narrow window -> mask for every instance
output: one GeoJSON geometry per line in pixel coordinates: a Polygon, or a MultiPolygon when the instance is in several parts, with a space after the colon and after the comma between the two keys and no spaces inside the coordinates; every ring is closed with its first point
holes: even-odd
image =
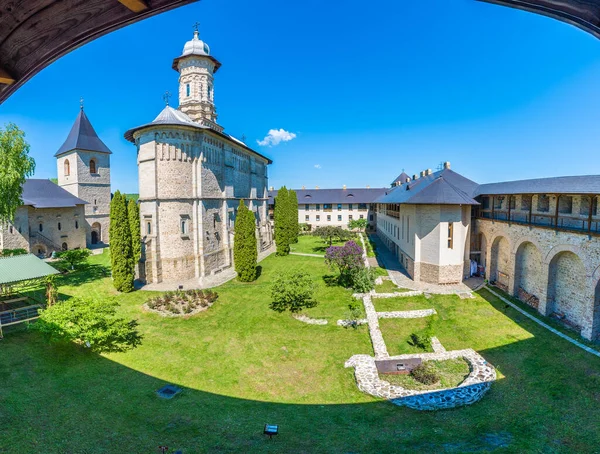
{"type": "Polygon", "coordinates": [[[65,176],[69,176],[70,174],[70,164],[68,158],[64,163],[64,174],[65,176]]]}
{"type": "Polygon", "coordinates": [[[352,221],[353,219],[353,215],[349,215],[349,220],[352,221]]]}
{"type": "Polygon", "coordinates": [[[309,204],[305,204],[305,211],[309,211],[310,207],[310,206],[309,204]]]}
{"type": "Polygon", "coordinates": [[[186,84],[186,96],[189,97],[190,95],[190,84],[188,84],[190,83],[186,84]]]}
{"type": "Polygon", "coordinates": [[[353,204],[348,204],[348,207],[349,211],[353,211],[353,204]]]}
{"type": "Polygon", "coordinates": [[[320,221],[320,215],[316,215],[316,221],[320,221]]]}
{"type": "Polygon", "coordinates": [[[337,204],[337,209],[338,211],[342,211],[342,204],[337,204]]]}
{"type": "Polygon", "coordinates": [[[338,219],[337,217],[338,221],[342,221],[342,215],[338,215],[338,219]]]}
{"type": "Polygon", "coordinates": [[[58,229],[60,232],[61,228],[61,224],[62,223],[58,222],[58,229]]]}
{"type": "Polygon", "coordinates": [[[75,224],[75,228],[78,229],[79,227],[78,221],[76,219],[75,224]]]}
{"type": "Polygon", "coordinates": [[[369,216],[369,220],[372,221],[373,221],[374,218],[372,214],[369,216]]]}
{"type": "Polygon", "coordinates": [[[410,225],[409,220],[410,222],[410,216],[407,216],[406,223],[406,241],[410,243],[410,225]]]}
{"type": "Polygon", "coordinates": [[[40,233],[41,232],[43,231],[43,225],[44,224],[40,223],[38,228],[40,233]]]}
{"type": "Polygon", "coordinates": [[[9,233],[12,234],[13,232],[13,226],[10,226],[9,229],[9,233]]]}
{"type": "Polygon", "coordinates": [[[182,219],[181,222],[181,233],[183,234],[187,234],[187,223],[185,219],[182,219]]]}
{"type": "Polygon", "coordinates": [[[364,219],[364,215],[361,214],[359,217],[361,218],[359,219],[364,219]]]}
{"type": "Polygon", "coordinates": [[[316,204],[316,211],[320,211],[320,204],[316,204]]]}
{"type": "Polygon", "coordinates": [[[310,216],[309,215],[305,215],[305,220],[307,223],[310,219],[310,216]]]}
{"type": "Polygon", "coordinates": [[[89,166],[90,168],[90,174],[96,174],[97,172],[96,162],[93,158],[92,160],[91,158],[89,166]]]}
{"type": "Polygon", "coordinates": [[[327,221],[331,221],[331,215],[327,215],[327,221]]]}
{"type": "Polygon", "coordinates": [[[449,223],[448,226],[448,247],[449,249],[453,249],[453,223],[449,223]]]}
{"type": "Polygon", "coordinates": [[[150,235],[152,231],[152,229],[151,222],[147,222],[146,225],[146,230],[148,235],[150,235]]]}

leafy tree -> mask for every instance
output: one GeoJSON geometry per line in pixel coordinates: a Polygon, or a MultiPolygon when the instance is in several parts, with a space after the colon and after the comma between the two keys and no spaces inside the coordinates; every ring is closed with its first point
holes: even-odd
{"type": "Polygon", "coordinates": [[[10,123],[0,130],[0,222],[8,222],[13,220],[17,208],[22,205],[22,188],[27,177],[33,175],[35,168],[35,162],[33,158],[29,156],[30,145],[24,140],[25,134],[15,124],[10,123]]]}
{"type": "Polygon", "coordinates": [[[345,245],[329,247],[326,251],[325,260],[328,265],[335,268],[339,271],[338,283],[345,287],[351,287],[356,291],[362,293],[366,293],[374,288],[375,276],[373,272],[370,268],[366,268],[363,258],[363,249],[353,241],[348,241],[345,245]]]}
{"type": "Polygon", "coordinates": [[[238,280],[244,282],[249,282],[254,281],[257,277],[257,261],[258,255],[255,228],[255,217],[252,211],[247,208],[243,200],[240,200],[235,222],[234,229],[235,234],[234,239],[234,262],[238,280]]]}
{"type": "Polygon", "coordinates": [[[277,250],[276,254],[279,256],[283,256],[288,255],[290,251],[289,223],[288,206],[289,192],[284,185],[278,192],[277,196],[275,198],[274,223],[274,233],[277,250]]]}
{"type": "Polygon", "coordinates": [[[334,240],[341,242],[341,241],[345,241],[351,237],[350,233],[346,230],[340,227],[334,226],[322,226],[316,228],[312,233],[312,235],[322,237],[323,241],[328,242],[329,246],[332,246],[334,240]]]}
{"type": "Polygon", "coordinates": [[[363,231],[365,230],[368,224],[367,220],[363,218],[364,219],[354,219],[349,221],[348,223],[348,227],[350,230],[354,230],[363,231]]]}
{"type": "Polygon", "coordinates": [[[289,218],[288,232],[290,244],[294,244],[298,243],[299,228],[298,213],[298,204],[297,195],[294,190],[289,190],[288,197],[288,205],[286,211],[289,218]]]}
{"type": "Polygon", "coordinates": [[[110,211],[110,247],[113,284],[118,291],[125,292],[131,292],[134,288],[134,274],[135,264],[133,257],[130,227],[129,220],[127,213],[127,206],[124,196],[117,190],[111,202],[110,211]]]}
{"type": "Polygon", "coordinates": [[[132,256],[134,264],[140,261],[141,255],[141,239],[140,222],[139,207],[135,200],[129,199],[127,207],[127,211],[129,223],[131,239],[132,243],[132,256]]]}
{"type": "Polygon", "coordinates": [[[73,298],[55,304],[40,312],[40,319],[31,327],[47,336],[53,342],[73,342],[96,353],[113,352],[123,352],[137,347],[141,342],[142,337],[137,331],[137,321],[133,320],[129,321],[116,317],[116,310],[118,303],[112,300],[86,300],[78,298],[73,298]]]}
{"type": "Polygon", "coordinates": [[[314,299],[315,285],[309,273],[302,271],[288,271],[276,277],[271,286],[271,292],[272,302],[270,308],[278,312],[283,312],[287,310],[295,314],[305,308],[315,307],[318,303],[314,299]]]}
{"type": "Polygon", "coordinates": [[[61,251],[56,254],[56,256],[69,266],[72,270],[76,268],[85,261],[91,255],[91,251],[87,249],[74,249],[72,250],[61,251]]]}

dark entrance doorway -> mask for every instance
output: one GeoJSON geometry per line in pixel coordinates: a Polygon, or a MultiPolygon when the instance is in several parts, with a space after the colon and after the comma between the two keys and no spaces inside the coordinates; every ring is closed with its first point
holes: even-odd
{"type": "Polygon", "coordinates": [[[91,234],[91,243],[94,245],[98,244],[98,232],[96,231],[92,231],[91,234]]]}

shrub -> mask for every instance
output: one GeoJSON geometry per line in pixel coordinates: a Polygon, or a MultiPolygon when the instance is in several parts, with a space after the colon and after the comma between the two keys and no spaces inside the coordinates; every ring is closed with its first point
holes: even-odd
{"type": "Polygon", "coordinates": [[[20,248],[16,248],[18,249],[3,249],[0,254],[0,256],[13,256],[29,254],[27,250],[20,248]]]}
{"type": "Polygon", "coordinates": [[[305,308],[315,307],[317,303],[314,299],[315,286],[311,277],[308,273],[301,271],[290,271],[278,276],[271,285],[271,292],[272,302],[270,308],[278,312],[283,312],[287,310],[295,314],[305,308]]]}
{"type": "Polygon", "coordinates": [[[365,230],[368,224],[368,223],[367,219],[362,218],[364,219],[355,219],[348,222],[348,227],[350,230],[354,230],[363,231],[365,230]]]}
{"type": "Polygon", "coordinates": [[[437,371],[434,364],[427,362],[423,362],[423,363],[414,368],[410,373],[413,378],[423,384],[427,385],[431,385],[435,384],[439,382],[441,377],[437,371]]]}
{"type": "Polygon", "coordinates": [[[78,267],[91,255],[91,251],[87,249],[75,249],[71,250],[61,251],[56,254],[57,259],[58,258],[72,270],[78,267]]]}
{"type": "Polygon", "coordinates": [[[129,321],[115,316],[118,303],[111,300],[96,301],[77,298],[71,298],[40,311],[40,317],[36,323],[31,325],[33,329],[42,333],[52,341],[72,342],[87,348],[96,353],[111,352],[123,352],[134,348],[140,344],[142,337],[137,331],[137,322],[133,320],[129,321]]]}
{"type": "Polygon", "coordinates": [[[237,274],[237,280],[244,282],[249,282],[254,281],[257,277],[257,261],[258,255],[255,228],[255,217],[252,211],[247,208],[242,199],[240,201],[234,227],[234,263],[237,274]]]}
{"type": "Polygon", "coordinates": [[[44,281],[46,289],[45,290],[47,308],[53,305],[58,301],[58,290],[56,284],[56,275],[49,275],[45,277],[44,281]]]}
{"type": "Polygon", "coordinates": [[[361,307],[360,303],[356,301],[352,301],[352,302],[348,304],[348,314],[347,319],[351,321],[350,325],[354,328],[357,328],[358,324],[358,320],[361,318],[362,314],[361,307]]]}
{"type": "Polygon", "coordinates": [[[408,343],[413,346],[424,350],[428,350],[431,344],[431,337],[429,337],[424,333],[411,333],[408,343]]]}
{"type": "Polygon", "coordinates": [[[359,293],[367,293],[374,289],[375,285],[375,273],[369,268],[364,267],[362,268],[357,268],[350,271],[350,287],[355,291],[359,293]]]}
{"type": "Polygon", "coordinates": [[[162,315],[177,316],[188,315],[199,312],[211,306],[217,300],[218,296],[216,292],[209,290],[203,290],[194,289],[182,291],[182,290],[166,292],[162,295],[151,298],[145,302],[145,307],[162,315]]]}

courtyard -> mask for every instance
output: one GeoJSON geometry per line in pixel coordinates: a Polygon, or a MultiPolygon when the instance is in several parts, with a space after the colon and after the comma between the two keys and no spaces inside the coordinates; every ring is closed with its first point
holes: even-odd
{"type": "MultiPolygon", "coordinates": [[[[88,258],[88,267],[61,278],[60,295],[118,299],[122,315],[139,320],[143,345],[127,353],[93,355],[74,348],[50,345],[35,332],[12,330],[0,346],[0,374],[3,378],[0,424],[11,429],[0,433],[0,452],[111,452],[117,445],[124,452],[156,452],[157,446],[165,445],[188,452],[379,452],[409,450],[425,452],[506,451],[594,452],[600,440],[595,424],[600,415],[600,360],[535,324],[484,289],[468,300],[450,294],[378,300],[386,310],[409,310],[425,304],[437,311],[440,321],[435,335],[448,350],[473,349],[495,366],[498,377],[482,400],[472,406],[435,412],[417,412],[364,394],[357,389],[352,368],[344,369],[344,362],[356,354],[374,355],[366,325],[355,329],[336,326],[336,320],[346,318],[352,291],[331,284],[331,273],[322,258],[302,256],[269,257],[261,262],[261,276],[250,285],[231,281],[215,289],[220,297],[211,309],[189,318],[165,318],[142,310],[142,304],[157,292],[116,293],[108,277],[109,257],[108,252],[88,258]],[[308,271],[316,281],[318,306],[304,311],[309,317],[328,319],[328,325],[309,325],[269,309],[269,284],[275,275],[290,268],[308,271]],[[171,400],[158,399],[154,392],[167,383],[183,387],[183,393],[171,400]],[[261,432],[265,423],[280,425],[280,435],[270,442],[261,432]]],[[[381,329],[391,353],[410,353],[407,337],[420,328],[420,320],[382,320],[381,329]]]]}

